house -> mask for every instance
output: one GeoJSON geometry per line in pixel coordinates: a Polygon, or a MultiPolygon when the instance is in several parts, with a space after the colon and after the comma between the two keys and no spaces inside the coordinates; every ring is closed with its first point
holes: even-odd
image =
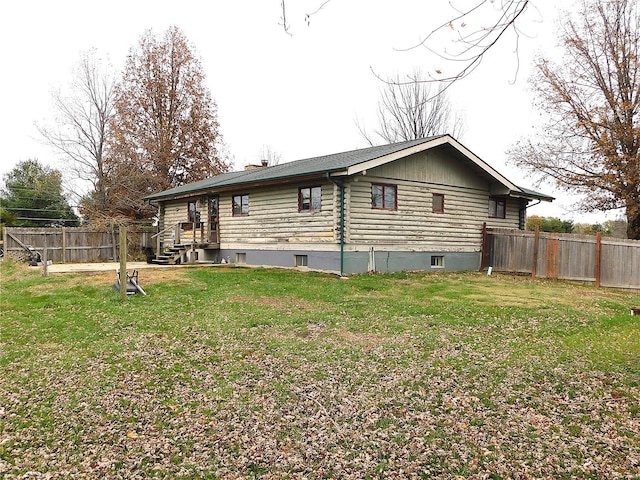
{"type": "Polygon", "coordinates": [[[146,199],[159,207],[159,254],[156,261],[173,262],[191,260],[256,265],[293,267],[299,266],[348,274],[371,271],[434,270],[476,270],[480,264],[483,226],[524,229],[527,206],[532,202],[553,201],[552,197],[515,185],[449,135],[432,137],[295,161],[275,166],[255,166],[247,170],[227,173],[150,195],[146,199]]]}

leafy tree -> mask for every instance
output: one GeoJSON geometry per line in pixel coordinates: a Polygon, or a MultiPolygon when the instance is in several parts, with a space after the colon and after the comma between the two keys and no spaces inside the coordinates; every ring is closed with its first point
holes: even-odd
{"type": "Polygon", "coordinates": [[[616,219],[614,220],[606,220],[603,224],[603,230],[606,236],[610,236],[616,238],[626,238],[627,224],[624,219],[616,219]]]}
{"type": "Polygon", "coordinates": [[[430,84],[423,81],[425,77],[420,70],[416,68],[409,82],[403,82],[399,77],[387,79],[385,85],[381,91],[378,106],[378,127],[370,134],[363,126],[357,125],[361,135],[371,146],[382,143],[391,143],[416,139],[444,133],[449,133],[456,137],[461,135],[464,128],[462,118],[452,113],[451,104],[447,95],[439,88],[437,93],[433,92],[430,84]]]}
{"type": "Polygon", "coordinates": [[[561,64],[542,57],[536,61],[537,74],[530,80],[538,99],[537,105],[549,118],[541,133],[532,139],[521,140],[508,154],[513,163],[554,181],[562,188],[585,195],[581,206],[588,211],[602,211],[624,208],[626,213],[628,238],[640,239],[640,16],[637,0],[613,0],[607,1],[583,1],[578,18],[567,18],[561,38],[565,53],[561,64]]]}
{"type": "Polygon", "coordinates": [[[607,220],[601,224],[599,223],[591,224],[579,223],[574,225],[573,233],[578,233],[588,235],[594,235],[599,232],[604,236],[618,238],[626,238],[627,224],[625,220],[621,219],[617,219],[613,220],[607,220]]]}
{"type": "MultiPolygon", "coordinates": [[[[17,217],[5,208],[0,205],[0,225],[4,225],[13,226],[17,224],[17,217]]],[[[5,200],[0,194],[0,204],[4,204],[5,200]]]]}
{"type": "Polygon", "coordinates": [[[539,230],[543,231],[542,227],[543,221],[543,217],[535,215],[532,215],[527,217],[525,226],[527,231],[535,231],[537,226],[539,230]]]}
{"type": "Polygon", "coordinates": [[[573,231],[574,225],[572,220],[564,220],[554,217],[542,217],[533,215],[527,218],[526,229],[533,232],[537,226],[540,231],[558,233],[572,233],[573,231]]]}
{"type": "Polygon", "coordinates": [[[115,101],[116,112],[113,125],[114,135],[109,144],[109,176],[107,182],[108,193],[117,201],[115,208],[119,214],[135,219],[148,218],[154,215],[155,210],[141,200],[147,194],[213,176],[229,168],[220,155],[221,138],[217,116],[217,107],[205,85],[205,78],[200,61],[194,54],[194,50],[178,27],[170,27],[159,40],[150,30],[141,37],[138,47],[130,52],[121,82],[116,86],[115,101]]]}
{"type": "Polygon", "coordinates": [[[4,177],[5,186],[0,192],[0,209],[3,213],[1,219],[16,226],[38,226],[42,227],[53,226],[77,225],[79,219],[65,197],[62,190],[62,177],[59,171],[42,165],[38,160],[27,160],[19,163],[8,173],[4,177]]]}
{"type": "Polygon", "coordinates": [[[111,122],[114,114],[113,100],[115,83],[115,78],[109,66],[103,64],[93,51],[83,53],[75,70],[73,79],[66,92],[56,91],[52,93],[53,105],[56,113],[53,126],[38,125],[38,130],[47,142],[63,155],[75,177],[91,184],[93,189],[81,202],[83,216],[91,220],[109,213],[109,199],[107,195],[105,179],[108,173],[105,155],[107,142],[109,138],[111,122]]]}

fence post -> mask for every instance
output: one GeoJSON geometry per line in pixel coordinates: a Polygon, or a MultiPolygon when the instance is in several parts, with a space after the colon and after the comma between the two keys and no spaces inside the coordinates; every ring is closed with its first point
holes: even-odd
{"type": "Polygon", "coordinates": [[[120,253],[120,269],[119,273],[120,287],[120,294],[122,299],[125,299],[127,295],[127,273],[126,269],[127,257],[127,233],[125,225],[120,225],[119,231],[120,253]]]}
{"type": "Polygon", "coordinates": [[[596,237],[596,250],[595,273],[595,286],[599,288],[601,281],[601,232],[597,232],[596,237]]]}
{"type": "Polygon", "coordinates": [[[110,224],[111,228],[110,229],[112,245],[112,253],[114,261],[118,258],[117,255],[117,248],[115,231],[113,219],[112,221],[111,219],[110,224]]]}
{"type": "Polygon", "coordinates": [[[534,238],[533,261],[532,268],[532,272],[531,274],[532,278],[536,278],[537,272],[537,268],[539,248],[539,233],[540,235],[539,225],[536,225],[535,229],[534,238]]]}
{"type": "Polygon", "coordinates": [[[47,278],[49,274],[48,269],[48,246],[47,237],[45,234],[43,253],[43,259],[42,257],[43,265],[43,275],[47,278]]]}
{"type": "Polygon", "coordinates": [[[62,263],[66,263],[66,228],[62,226],[61,230],[62,238],[62,250],[61,255],[62,253],[62,260],[61,258],[62,263]]]}

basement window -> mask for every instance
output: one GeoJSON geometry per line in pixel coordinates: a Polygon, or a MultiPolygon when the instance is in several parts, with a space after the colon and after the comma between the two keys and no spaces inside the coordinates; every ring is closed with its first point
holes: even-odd
{"type": "Polygon", "coordinates": [[[246,253],[236,253],[236,264],[246,264],[246,253]]]}
{"type": "Polygon", "coordinates": [[[308,256],[306,255],[294,255],[294,263],[295,267],[304,267],[308,266],[308,256]]]}
{"type": "Polygon", "coordinates": [[[444,268],[444,256],[438,255],[435,255],[431,256],[431,268],[444,268]]]}

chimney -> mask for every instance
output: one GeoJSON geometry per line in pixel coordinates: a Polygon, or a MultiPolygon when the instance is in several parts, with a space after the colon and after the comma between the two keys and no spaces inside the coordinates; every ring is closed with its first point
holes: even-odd
{"type": "Polygon", "coordinates": [[[247,170],[250,170],[264,168],[268,166],[268,160],[266,159],[262,159],[260,165],[250,164],[249,164],[244,167],[246,171],[247,170]]]}

